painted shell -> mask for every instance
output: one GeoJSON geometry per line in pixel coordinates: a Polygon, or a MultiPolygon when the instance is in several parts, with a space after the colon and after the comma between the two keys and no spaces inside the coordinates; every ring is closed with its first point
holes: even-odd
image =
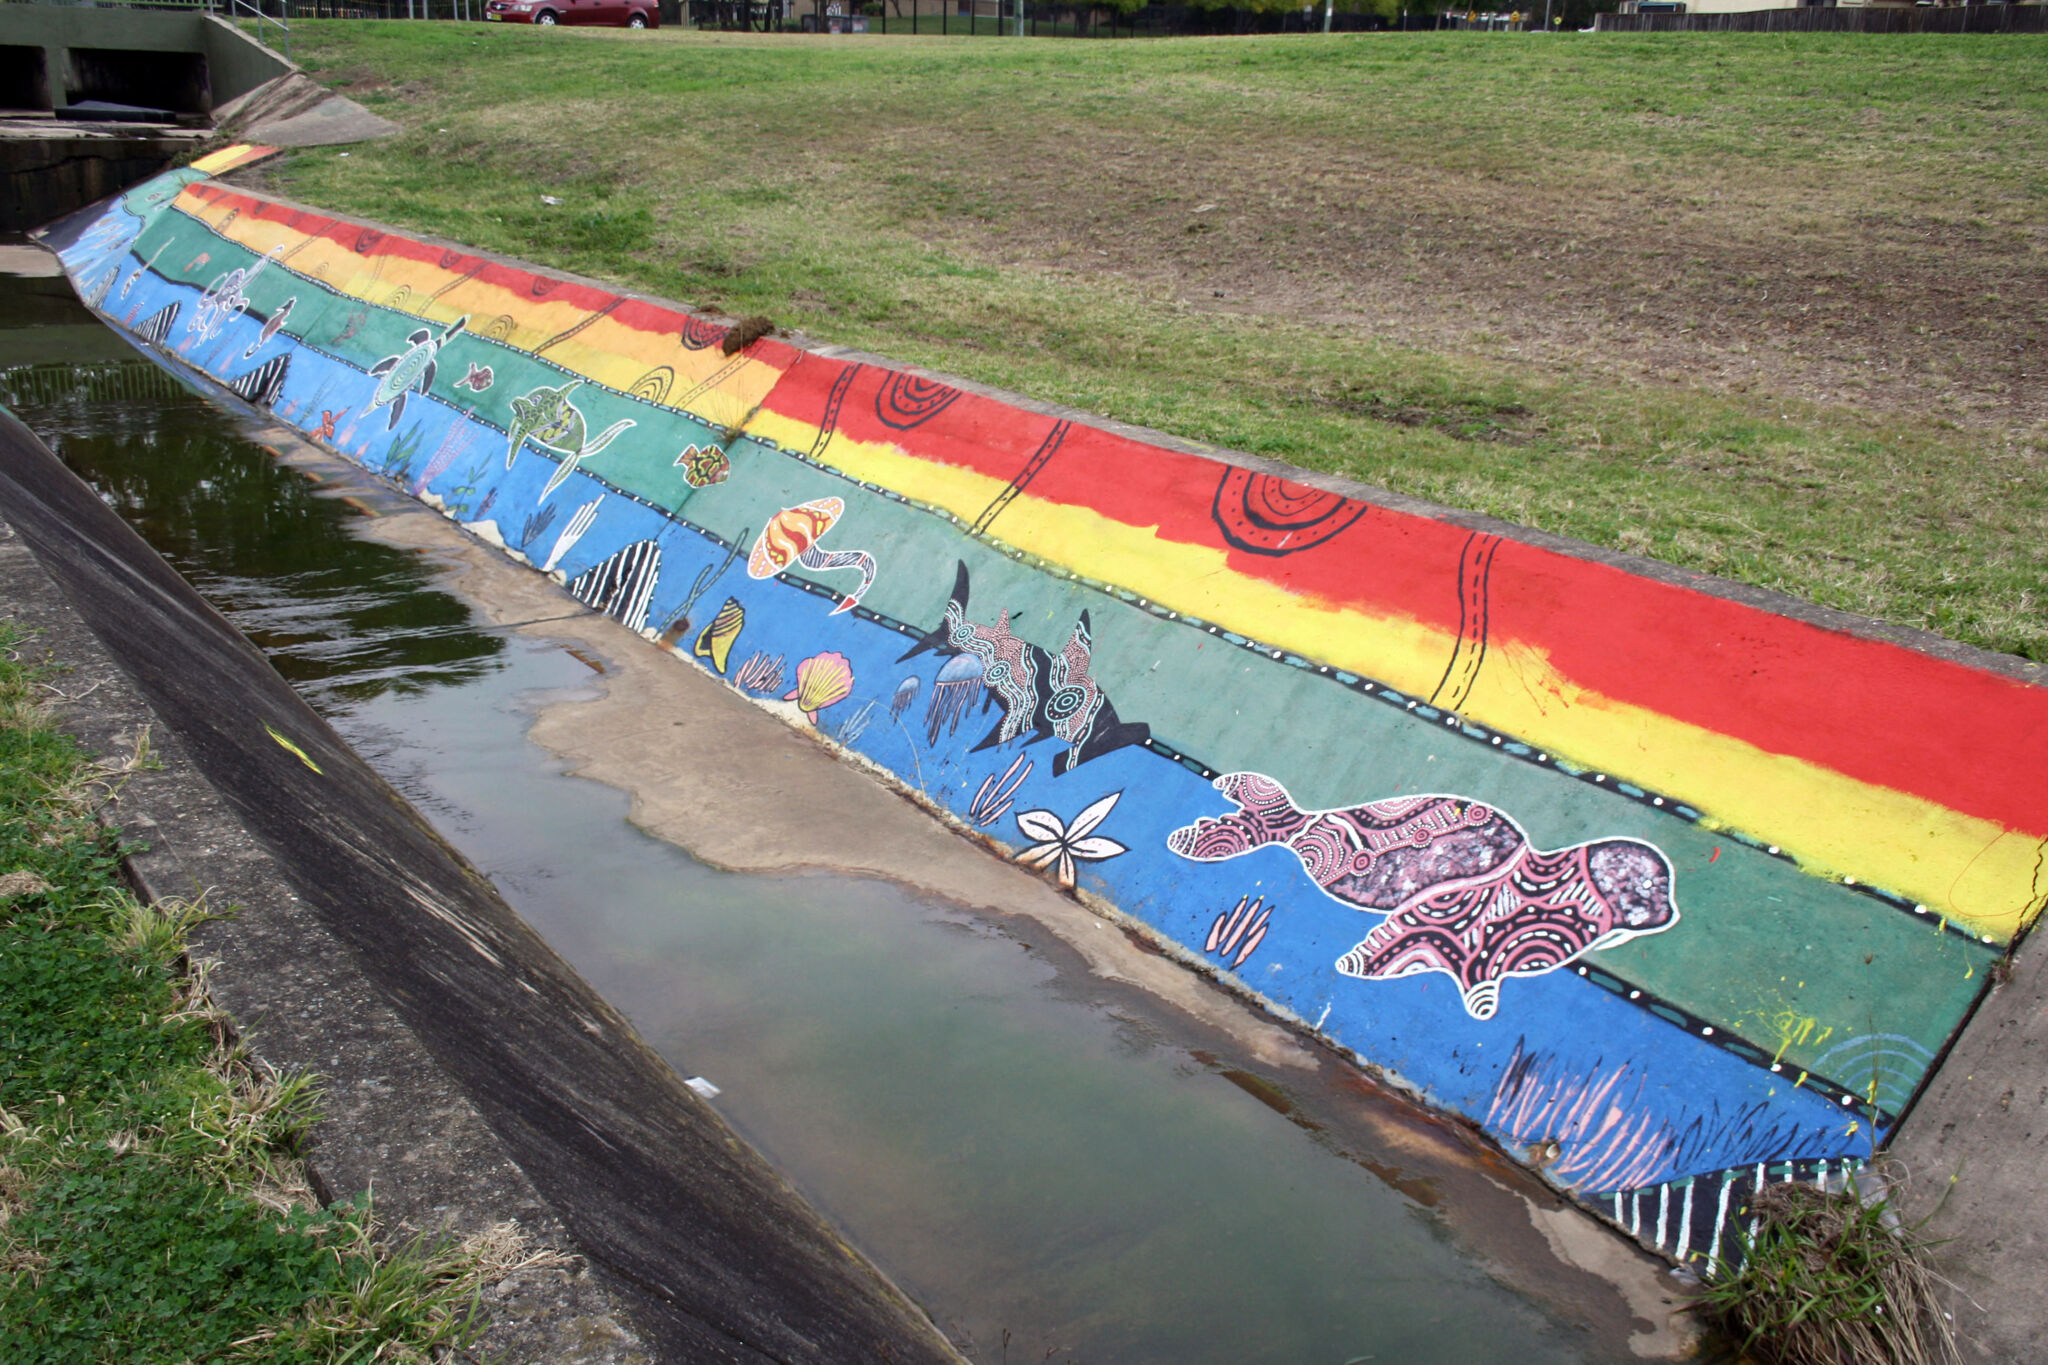
{"type": "Polygon", "coordinates": [[[845,503],[837,497],[826,497],[781,510],[764,527],[749,556],[748,574],[755,579],[770,578],[783,570],[814,545],[844,513],[845,503]]]}
{"type": "Polygon", "coordinates": [[[714,444],[701,447],[694,445],[689,446],[677,457],[676,464],[683,468],[686,482],[693,488],[701,488],[724,482],[730,474],[731,463],[724,450],[714,444]]]}
{"type": "Polygon", "coordinates": [[[782,698],[786,701],[794,701],[810,721],[815,724],[818,712],[846,698],[852,690],[854,675],[851,664],[844,655],[836,652],[825,652],[802,661],[797,667],[795,688],[782,698]]]}
{"type": "Polygon", "coordinates": [[[726,672],[731,649],[745,622],[745,611],[736,598],[728,597],[714,617],[699,634],[693,646],[692,655],[701,658],[709,658],[721,676],[726,672]]]}

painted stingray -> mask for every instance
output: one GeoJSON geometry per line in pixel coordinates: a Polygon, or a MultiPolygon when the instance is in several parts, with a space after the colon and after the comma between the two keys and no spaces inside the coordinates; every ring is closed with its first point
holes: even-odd
{"type": "MultiPolygon", "coordinates": [[[[964,561],[957,563],[955,583],[941,623],[899,658],[899,663],[931,648],[942,655],[970,657],[981,663],[979,682],[985,689],[983,709],[1000,702],[1004,715],[972,751],[979,751],[1026,736],[1025,744],[1055,737],[1069,746],[1053,760],[1053,773],[1057,777],[1094,758],[1150,738],[1148,724],[1123,722],[1092,675],[1092,627],[1085,610],[1057,656],[1013,634],[1007,610],[993,627],[966,619],[970,575],[964,561]]],[[[931,726],[933,743],[939,727],[931,726]]]]}
{"type": "Polygon", "coordinates": [[[588,435],[587,421],[567,396],[583,382],[577,379],[555,389],[540,387],[511,400],[514,419],[509,435],[505,469],[510,470],[523,444],[530,440],[538,447],[564,457],[537,499],[543,501],[575,472],[582,460],[596,455],[622,433],[637,424],[632,418],[619,420],[593,438],[588,435]]]}
{"type": "Polygon", "coordinates": [[[1213,784],[1240,809],[1175,830],[1166,841],[1172,852],[1194,861],[1221,862],[1275,843],[1289,848],[1327,895],[1354,908],[1389,916],[1336,963],[1338,972],[1359,978],[1388,979],[1426,972],[1445,972],[1456,981],[1467,1013],[1481,1021],[1495,1015],[1504,978],[1546,974],[1590,952],[1669,928],[1678,921],[1671,864],[1659,848],[1637,839],[1608,837],[1550,852],[1534,849],[1517,822],[1480,802],[1454,795],[1411,795],[1328,811],[1301,811],[1279,781],[1255,772],[1219,776],[1213,784]]]}
{"type": "Polygon", "coordinates": [[[415,330],[407,338],[409,345],[406,351],[379,361],[368,373],[379,378],[367,408],[371,410],[389,404],[391,409],[387,429],[395,429],[402,415],[408,393],[415,391],[425,394],[430,390],[435,376],[439,351],[449,340],[466,327],[468,318],[466,314],[451,324],[437,337],[427,328],[415,330]]]}

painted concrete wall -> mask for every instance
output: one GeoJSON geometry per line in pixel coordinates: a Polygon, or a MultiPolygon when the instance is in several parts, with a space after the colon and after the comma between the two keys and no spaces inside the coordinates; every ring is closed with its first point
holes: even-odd
{"type": "MultiPolygon", "coordinates": [[[[195,369],[422,498],[648,637],[882,768],[1028,865],[1096,897],[1488,1134],[1667,1254],[1704,1258],[1756,1180],[1840,1176],[1892,1131],[2010,944],[2048,899],[2048,688],[1695,591],[1482,528],[1374,503],[1016,406],[913,374],[762,339],[725,354],[726,329],[689,314],[262,199],[203,179],[244,155],[233,151],[125,196],[56,244],[85,299],[171,363],[195,369]]],[[[677,782],[744,783],[746,772],[677,772],[677,782]]]]}

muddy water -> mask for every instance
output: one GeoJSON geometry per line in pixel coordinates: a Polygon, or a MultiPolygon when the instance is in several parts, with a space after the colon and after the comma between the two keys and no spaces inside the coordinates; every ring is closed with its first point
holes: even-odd
{"type": "MultiPolygon", "coordinates": [[[[248,634],[304,693],[680,1071],[720,1086],[716,1106],[980,1362],[1146,1363],[1554,1362],[1623,1360],[1670,1344],[1642,1267],[1523,1177],[1325,1055],[1268,1066],[1230,1029],[1090,969],[1086,956],[1030,918],[961,907],[873,877],[740,875],[717,870],[629,824],[627,795],[579,777],[528,738],[537,709],[599,694],[618,665],[599,651],[496,624],[449,591],[443,563],[365,534],[411,506],[320,457],[266,447],[279,438],[173,384],[90,328],[59,280],[0,279],[0,395],[248,634]]],[[[745,755],[696,781],[744,785],[745,755]]],[[[786,803],[797,829],[808,818],[801,790],[786,803]]]]}

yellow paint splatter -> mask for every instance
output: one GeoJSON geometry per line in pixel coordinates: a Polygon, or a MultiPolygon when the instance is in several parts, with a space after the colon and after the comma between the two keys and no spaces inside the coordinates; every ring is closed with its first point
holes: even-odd
{"type": "Polygon", "coordinates": [[[264,728],[273,741],[296,757],[308,768],[317,774],[324,775],[323,770],[302,748],[266,722],[264,728]]]}
{"type": "Polygon", "coordinates": [[[1817,1049],[1834,1033],[1834,1026],[1823,1026],[1816,1017],[1802,1013],[1788,1005],[1778,1008],[1769,1007],[1752,1015],[1763,1034],[1775,1041],[1774,1062],[1782,1061],[1786,1053],[1794,1048],[1817,1049]]]}

